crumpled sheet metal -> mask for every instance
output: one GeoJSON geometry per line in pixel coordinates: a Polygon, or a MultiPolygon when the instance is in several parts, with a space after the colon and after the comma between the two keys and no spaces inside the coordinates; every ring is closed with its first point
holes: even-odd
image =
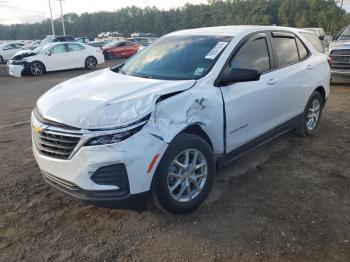
{"type": "Polygon", "coordinates": [[[24,66],[22,65],[8,65],[8,71],[10,75],[16,77],[20,77],[22,76],[22,72],[24,68],[24,66]]]}

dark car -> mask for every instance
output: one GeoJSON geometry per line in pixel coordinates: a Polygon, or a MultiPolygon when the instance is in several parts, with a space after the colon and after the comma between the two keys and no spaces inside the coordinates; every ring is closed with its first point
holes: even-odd
{"type": "Polygon", "coordinates": [[[74,42],[75,40],[75,38],[73,36],[69,35],[64,35],[60,36],[47,36],[41,41],[40,45],[43,45],[48,43],[59,42],[74,42]]]}
{"type": "Polygon", "coordinates": [[[84,43],[88,43],[92,41],[94,41],[94,39],[90,37],[78,37],[80,38],[76,38],[75,41],[75,42],[84,43]]]}

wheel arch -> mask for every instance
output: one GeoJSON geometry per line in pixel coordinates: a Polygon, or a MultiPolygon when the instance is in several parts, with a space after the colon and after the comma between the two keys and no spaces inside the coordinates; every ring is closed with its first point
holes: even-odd
{"type": "Polygon", "coordinates": [[[316,91],[320,93],[322,97],[323,101],[324,104],[326,100],[326,92],[324,87],[322,86],[320,86],[316,88],[313,92],[317,92],[316,91]]]}
{"type": "Polygon", "coordinates": [[[207,133],[203,130],[199,124],[193,124],[188,126],[180,132],[179,133],[179,134],[183,133],[187,133],[190,134],[195,135],[201,138],[207,142],[213,151],[213,145],[211,140],[207,133]]]}

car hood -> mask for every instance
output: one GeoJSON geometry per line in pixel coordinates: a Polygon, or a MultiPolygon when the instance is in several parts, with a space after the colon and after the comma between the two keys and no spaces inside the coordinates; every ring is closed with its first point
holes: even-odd
{"type": "Polygon", "coordinates": [[[22,51],[18,51],[11,59],[18,60],[28,57],[33,56],[39,54],[30,50],[20,50],[22,51]]]}
{"type": "Polygon", "coordinates": [[[329,44],[329,48],[330,50],[339,49],[350,49],[350,40],[341,40],[337,41],[334,41],[329,44]]]}
{"type": "Polygon", "coordinates": [[[163,95],[183,91],[192,87],[197,82],[194,80],[187,80],[175,81],[148,79],[130,76],[116,73],[108,68],[77,77],[62,83],[54,87],[44,94],[37,102],[37,109],[44,118],[71,126],[86,129],[115,128],[130,124],[146,116],[152,112],[159,97],[163,95]]]}

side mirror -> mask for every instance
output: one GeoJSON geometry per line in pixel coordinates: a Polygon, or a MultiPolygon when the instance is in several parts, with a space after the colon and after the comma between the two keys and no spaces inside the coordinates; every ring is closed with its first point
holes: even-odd
{"type": "Polygon", "coordinates": [[[319,36],[319,38],[322,42],[325,38],[325,36],[319,36]]]}
{"type": "Polygon", "coordinates": [[[261,75],[258,70],[253,69],[235,68],[231,68],[233,69],[226,68],[223,73],[218,82],[218,84],[224,86],[235,83],[240,82],[257,81],[259,80],[261,75]]]}
{"type": "Polygon", "coordinates": [[[50,50],[46,52],[46,55],[51,56],[51,54],[52,54],[50,50]]]}

